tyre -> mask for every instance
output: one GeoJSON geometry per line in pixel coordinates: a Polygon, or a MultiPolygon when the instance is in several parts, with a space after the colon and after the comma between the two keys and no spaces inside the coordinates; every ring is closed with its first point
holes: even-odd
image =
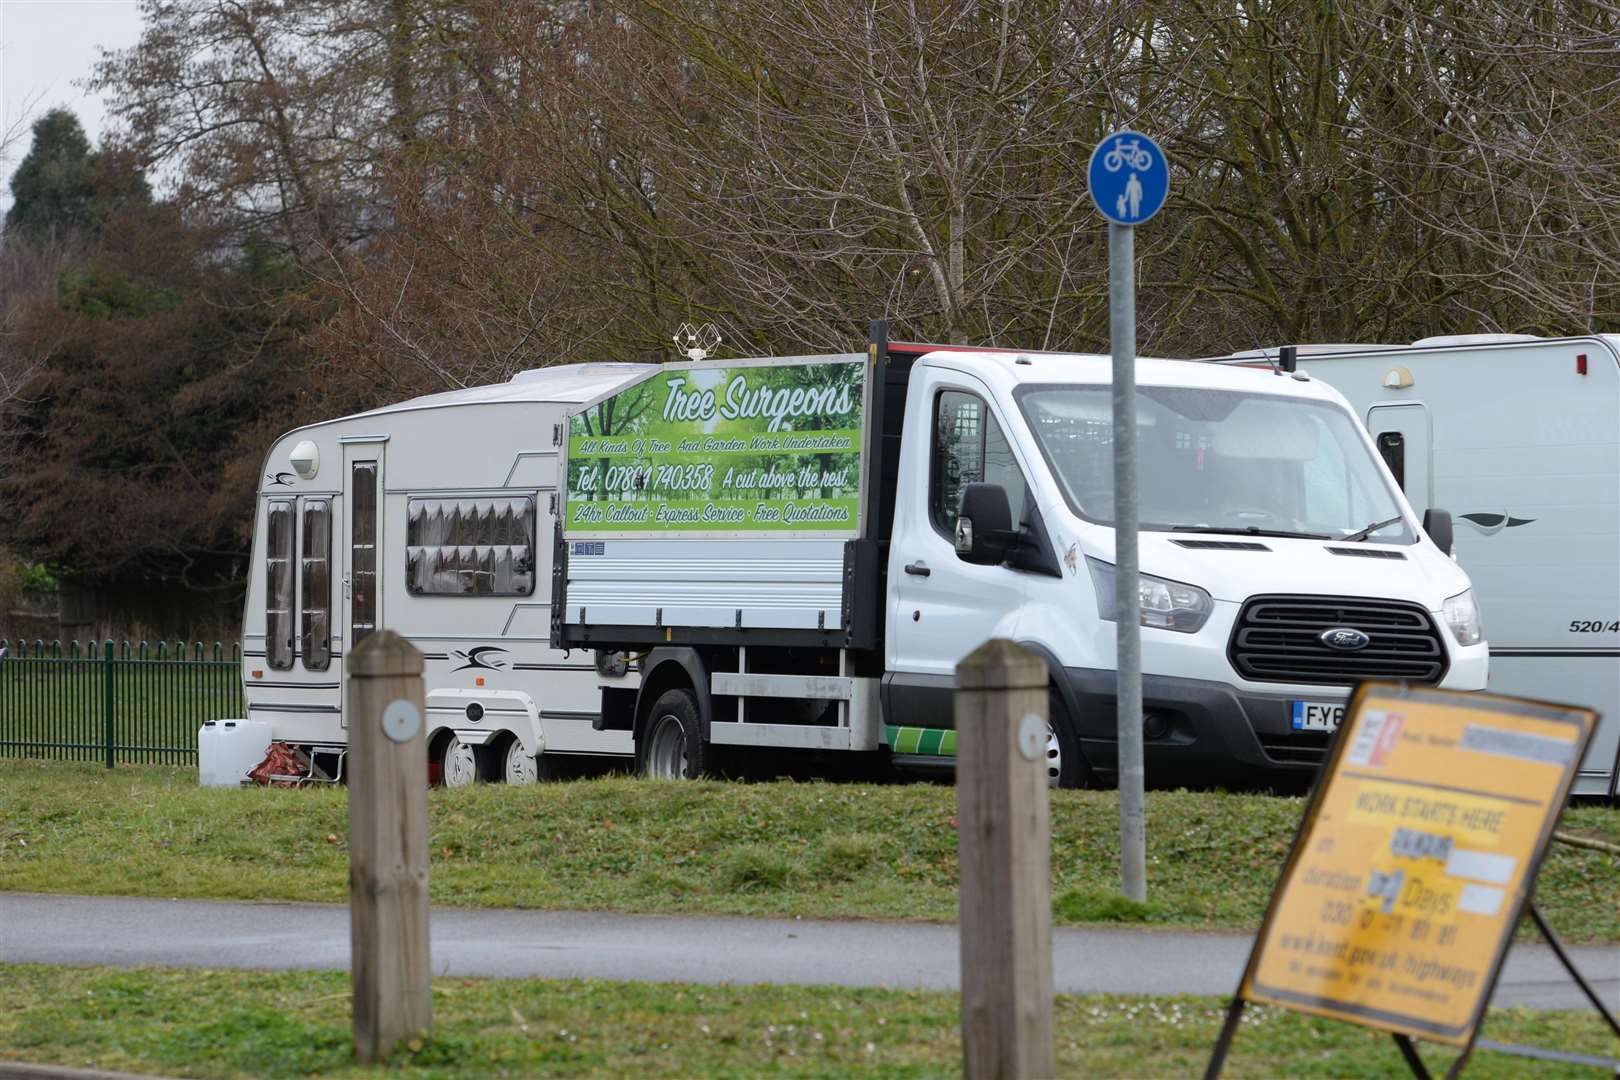
{"type": "Polygon", "coordinates": [[[701,740],[699,714],[695,695],[688,689],[672,689],[664,693],[655,701],[637,745],[638,769],[643,776],[652,779],[696,779],[706,774],[706,747],[701,740]]]}
{"type": "Polygon", "coordinates": [[[558,769],[555,756],[542,753],[538,756],[528,754],[517,737],[508,737],[499,749],[499,779],[507,784],[522,785],[557,779],[558,769]]]}
{"type": "Polygon", "coordinates": [[[1050,787],[1070,789],[1097,787],[1094,775],[1081,753],[1077,728],[1056,686],[1049,689],[1049,711],[1046,753],[1048,782],[1050,787]]]}
{"type": "Polygon", "coordinates": [[[451,736],[445,746],[441,760],[441,775],[444,786],[450,788],[469,787],[479,779],[479,764],[473,747],[465,743],[456,736],[451,736]]]}

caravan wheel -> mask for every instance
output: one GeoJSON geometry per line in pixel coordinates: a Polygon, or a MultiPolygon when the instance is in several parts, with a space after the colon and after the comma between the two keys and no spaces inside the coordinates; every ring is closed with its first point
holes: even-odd
{"type": "Polygon", "coordinates": [[[500,780],[513,785],[524,785],[560,779],[561,771],[556,755],[548,755],[543,752],[537,756],[526,753],[520,740],[514,735],[508,733],[503,741],[490,748],[494,758],[492,764],[496,767],[486,774],[490,780],[500,780]]]}
{"type": "Polygon", "coordinates": [[[516,737],[508,739],[505,748],[503,778],[506,783],[513,785],[533,784],[539,779],[540,771],[537,757],[526,752],[522,744],[516,737]]]}
{"type": "Polygon", "coordinates": [[[444,786],[451,788],[459,788],[471,786],[478,777],[478,766],[473,747],[461,741],[458,737],[452,736],[445,747],[442,764],[442,779],[444,786]]]}

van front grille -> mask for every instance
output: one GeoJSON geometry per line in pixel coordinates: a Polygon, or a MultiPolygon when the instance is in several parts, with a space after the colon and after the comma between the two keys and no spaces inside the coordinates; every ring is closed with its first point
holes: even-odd
{"type": "Polygon", "coordinates": [[[1441,636],[1429,613],[1418,605],[1400,601],[1334,597],[1274,595],[1254,597],[1246,602],[1236,622],[1229,645],[1229,657],[1237,673],[1247,680],[1319,684],[1352,684],[1362,679],[1379,678],[1437,684],[1449,665],[1441,636]],[[1329,647],[1320,639],[1323,632],[1338,628],[1354,629],[1368,636],[1366,647],[1347,651],[1329,647]]]}

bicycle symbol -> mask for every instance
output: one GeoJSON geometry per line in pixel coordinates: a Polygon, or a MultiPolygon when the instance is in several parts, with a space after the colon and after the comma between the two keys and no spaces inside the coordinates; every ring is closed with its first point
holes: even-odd
{"type": "Polygon", "coordinates": [[[1126,166],[1137,171],[1145,171],[1152,167],[1152,156],[1149,151],[1142,147],[1138,139],[1127,140],[1116,138],[1112,149],[1105,154],[1102,163],[1105,170],[1111,173],[1116,172],[1126,166]]]}

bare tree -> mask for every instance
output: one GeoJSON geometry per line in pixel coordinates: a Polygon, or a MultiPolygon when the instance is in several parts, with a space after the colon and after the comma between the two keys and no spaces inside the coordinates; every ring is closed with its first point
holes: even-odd
{"type": "Polygon", "coordinates": [[[1560,333],[1614,330],[1620,322],[1620,157],[1620,5],[1611,0],[1562,0],[1526,7],[1501,0],[1433,0],[1385,13],[1379,27],[1391,38],[1411,43],[1403,78],[1388,85],[1388,96],[1412,118],[1402,129],[1391,131],[1368,166],[1379,171],[1415,154],[1431,158],[1451,197],[1437,200],[1421,189],[1400,188],[1390,191],[1403,216],[1444,237],[1449,247],[1462,253],[1459,296],[1481,329],[1560,333]]]}
{"type": "Polygon", "coordinates": [[[1142,339],[1150,351],[1194,355],[1278,340],[1408,340],[1425,334],[1486,329],[1560,330],[1607,326],[1614,316],[1616,101],[1614,0],[1563,0],[1522,20],[1505,0],[1310,5],[1294,0],[1102,0],[705,2],[614,0],[609,5],[329,1],[274,9],[285,41],[323,25],[357,60],[345,84],[331,62],[310,63],[306,87],[366,87],[362,110],[311,131],[351,131],[336,172],[366,192],[375,242],[357,247],[333,232],[308,260],[338,307],[312,339],[338,377],[383,396],[502,379],[521,367],[600,357],[663,359],[680,321],[715,321],[736,353],[846,347],[880,314],[914,338],[1098,349],[1106,342],[1106,233],[1085,192],[1085,155],[1105,131],[1129,124],[1161,135],[1176,171],[1169,207],[1140,238],[1142,339]]]}
{"type": "MultiPolygon", "coordinates": [[[[1140,5],[1071,1],[985,4],[940,0],[878,5],[853,0],[812,0],[798,4],[744,0],[723,5],[627,4],[629,27],[606,44],[603,62],[587,69],[582,91],[603,102],[610,83],[629,96],[628,125],[642,148],[648,209],[691,249],[709,314],[795,343],[846,343],[865,317],[884,313],[913,331],[950,340],[1073,341],[1078,329],[1070,319],[1053,333],[1051,307],[1077,232],[1092,216],[1084,185],[1084,156],[1109,124],[1131,108],[1118,85],[1132,66],[1140,5]]],[[[1100,230],[1091,230],[1083,260],[1097,265],[1100,230]]]]}
{"type": "Polygon", "coordinates": [[[142,0],[143,32],[137,46],[104,54],[89,87],[107,93],[124,139],[148,162],[175,166],[183,204],[261,238],[274,235],[297,258],[306,262],[364,241],[389,225],[390,217],[378,165],[384,154],[409,147],[419,133],[436,131],[455,122],[443,103],[484,76],[488,53],[467,45],[468,19],[454,0],[304,0],[290,4],[257,0],[142,0]]]}

